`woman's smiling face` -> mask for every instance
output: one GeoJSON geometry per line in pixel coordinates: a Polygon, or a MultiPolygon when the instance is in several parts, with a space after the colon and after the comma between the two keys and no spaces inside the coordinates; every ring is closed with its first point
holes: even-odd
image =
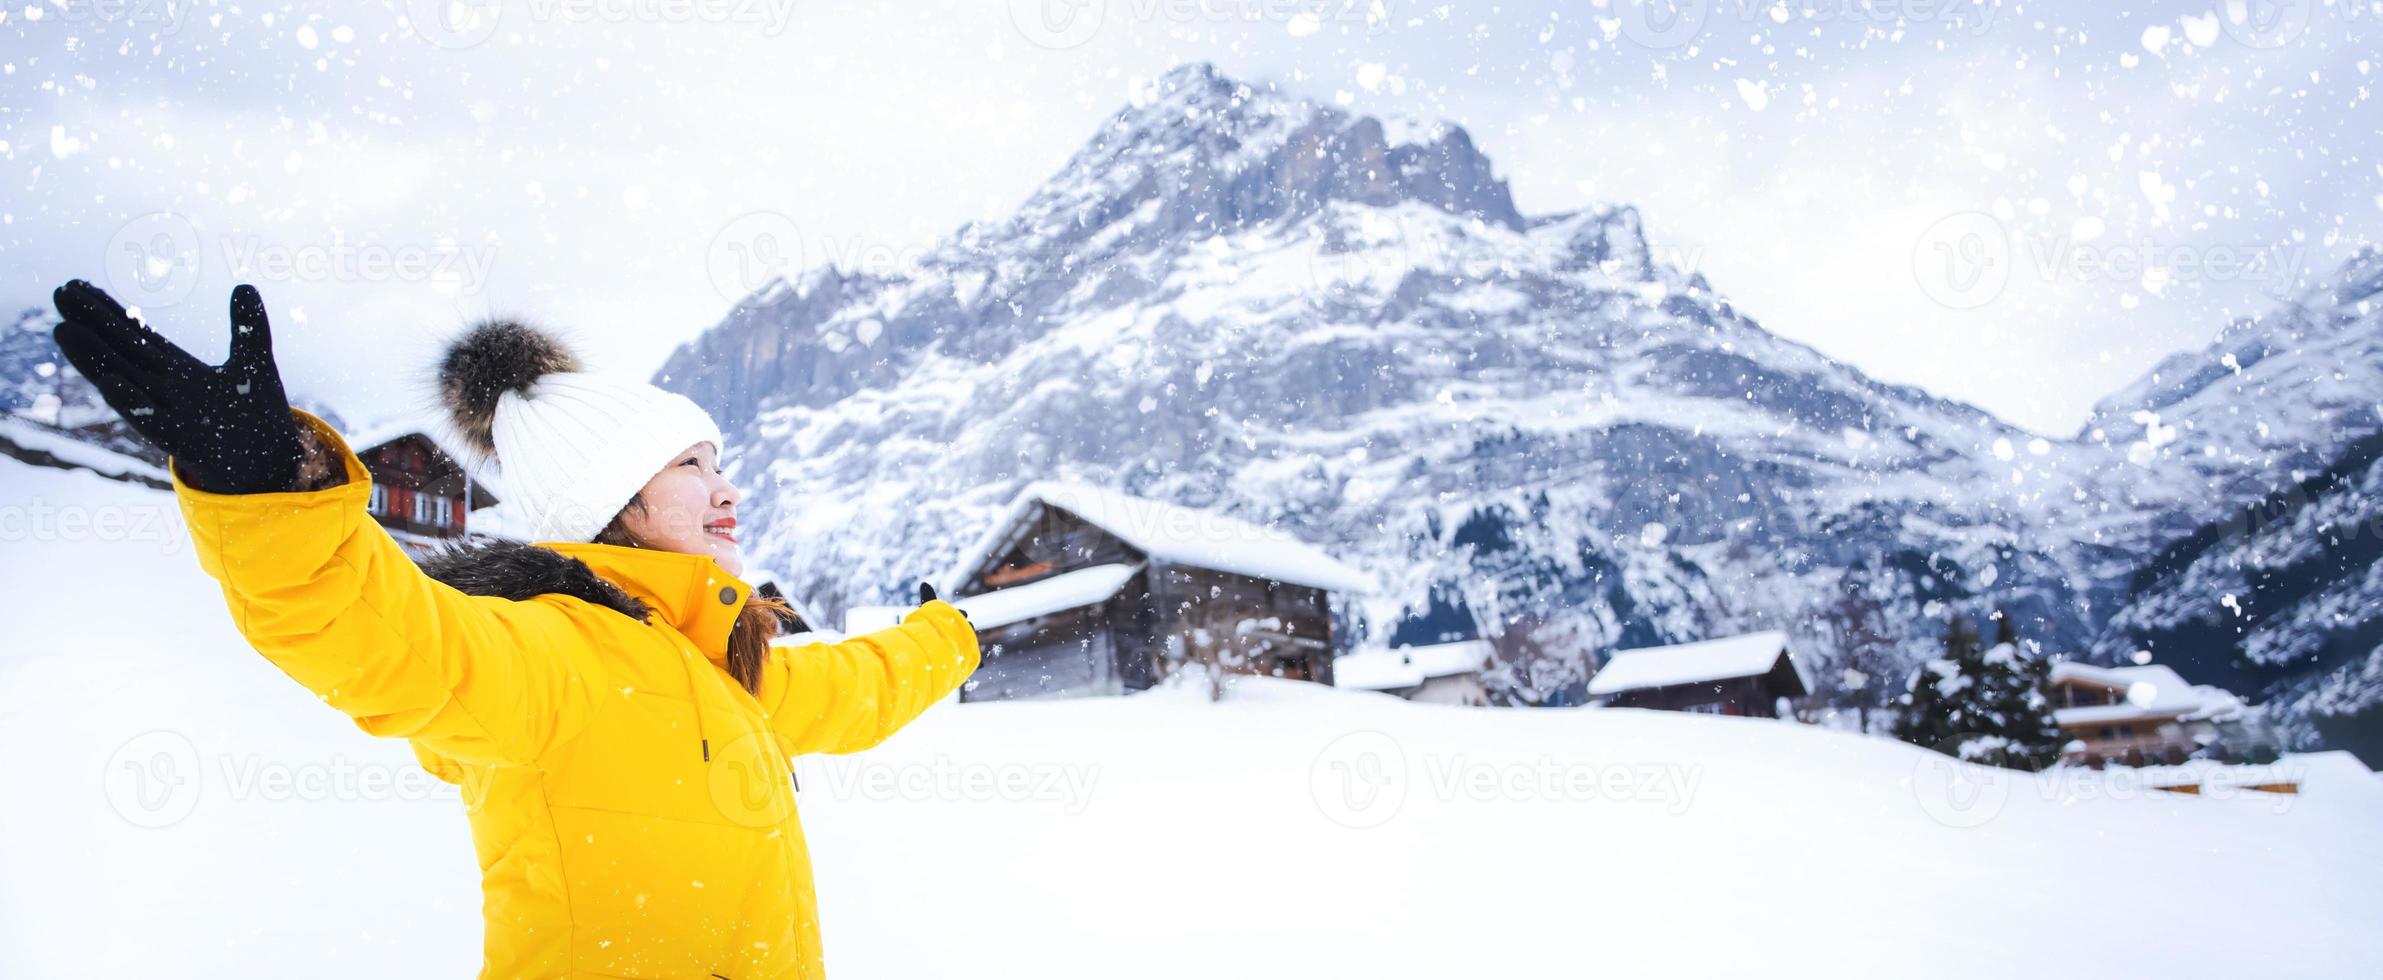
{"type": "Polygon", "coordinates": [[[709,556],[730,575],[742,575],[741,551],[734,508],[742,496],[718,470],[716,446],[702,441],[675,455],[640,491],[641,506],[631,505],[622,515],[624,526],[641,546],[657,550],[709,556]]]}

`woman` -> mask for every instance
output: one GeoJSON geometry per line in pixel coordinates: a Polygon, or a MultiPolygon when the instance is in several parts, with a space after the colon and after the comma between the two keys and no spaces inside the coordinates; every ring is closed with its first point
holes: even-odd
{"type": "Polygon", "coordinates": [[[485,976],[818,977],[822,972],[812,880],[789,767],[798,753],[856,751],[876,744],[958,687],[979,662],[976,636],[962,615],[928,591],[900,626],[841,643],[770,647],[782,607],[748,599],[734,517],[738,495],[717,470],[720,430],[692,401],[652,386],[591,375],[550,335],[499,321],[472,328],[442,358],[440,394],[474,451],[495,456],[539,543],[450,551],[418,567],[366,512],[370,476],[338,434],[313,415],[287,406],[260,295],[246,284],[233,291],[231,358],[210,367],[135,321],[103,291],[77,280],[56,291],[58,346],[134,430],[170,454],[168,469],[204,570],[219,581],[237,627],[264,657],[372,735],[407,739],[428,771],[463,788],[484,881],[485,976]]]}

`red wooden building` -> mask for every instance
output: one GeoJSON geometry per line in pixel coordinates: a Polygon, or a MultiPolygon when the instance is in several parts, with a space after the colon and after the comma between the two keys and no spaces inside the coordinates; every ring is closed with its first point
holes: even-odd
{"type": "Polygon", "coordinates": [[[348,439],[374,481],[367,509],[395,539],[411,553],[423,554],[440,544],[466,536],[471,512],[496,504],[499,499],[464,469],[459,460],[463,458],[420,427],[388,425],[352,434],[348,439]]]}

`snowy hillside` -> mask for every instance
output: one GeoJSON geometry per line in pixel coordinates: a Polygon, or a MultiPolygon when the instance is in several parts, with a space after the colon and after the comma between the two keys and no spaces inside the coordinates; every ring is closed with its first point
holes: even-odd
{"type": "MultiPolygon", "coordinates": [[[[2340,758],[2286,760],[2310,780],[2303,796],[2174,796],[2076,774],[2025,776],[1948,768],[1944,758],[1892,742],[1769,722],[1618,710],[1508,711],[1435,707],[1287,682],[1252,680],[1214,706],[1178,690],[1092,701],[942,706],[877,751],[802,762],[801,798],[818,868],[829,965],[841,977],[1537,976],[1594,968],[1634,976],[1848,976],[1890,965],[1940,976],[2361,976],[2383,950],[2369,919],[2383,900],[2382,785],[2340,758]]],[[[0,646],[0,785],[0,976],[250,977],[324,963],[355,976],[461,976],[478,965],[479,895],[466,824],[453,791],[421,774],[403,745],[368,739],[244,647],[175,522],[169,494],[0,459],[0,506],[22,514],[37,500],[121,515],[141,530],[69,535],[55,513],[0,564],[7,642],[0,646]]]]}
{"type": "Polygon", "coordinates": [[[2285,489],[2330,466],[2350,443],[2383,428],[2383,247],[2367,249],[2316,286],[2257,315],[2226,324],[2207,347],[2170,355],[2131,385],[2103,399],[2080,433],[2082,439],[2107,443],[2158,475],[2155,483],[2187,493],[2191,506],[2161,516],[2173,521],[2140,529],[2154,544],[2223,514],[2229,507],[2285,489]]]}
{"type": "Polygon", "coordinates": [[[2139,573],[2127,602],[2114,616],[2098,646],[2106,659],[2144,649],[2195,678],[2253,696],[2303,745],[2321,744],[2354,750],[2369,759],[2383,757],[2383,432],[2374,432],[2348,446],[2332,465],[2198,529],[2160,551],[2139,573]]]}
{"type": "MultiPolygon", "coordinates": [[[[1156,80],[1006,221],[963,227],[909,272],[864,274],[825,266],[758,291],[656,374],[723,418],[759,536],[747,546],[829,610],[891,598],[899,584],[946,567],[1022,485],[1043,477],[1083,482],[1280,526],[1364,568],[1387,586],[1358,615],[1365,630],[1430,639],[1474,614],[1509,629],[1509,648],[1607,649],[1762,627],[1806,629],[1851,566],[1910,623],[1988,590],[2054,649],[2078,649],[2091,636],[2081,591],[2095,587],[2064,542],[2072,492],[2129,500],[2141,495],[2103,447],[2038,439],[1979,410],[1880,382],[1759,328],[1702,279],[1665,261],[1628,206],[1525,217],[1462,127],[1363,118],[1192,64],[1156,80]]],[[[1526,681],[1536,697],[1576,696],[1583,671],[1576,661],[1526,681]]]]}

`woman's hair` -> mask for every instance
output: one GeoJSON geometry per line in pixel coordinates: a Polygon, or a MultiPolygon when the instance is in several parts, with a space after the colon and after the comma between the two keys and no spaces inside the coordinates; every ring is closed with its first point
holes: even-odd
{"type": "MultiPolygon", "coordinates": [[[[786,600],[755,593],[749,596],[741,610],[728,640],[727,663],[730,675],[749,692],[758,695],[761,670],[767,658],[770,641],[795,614],[786,600]]],[[[627,528],[626,517],[633,509],[642,512],[646,505],[640,492],[594,537],[594,543],[630,547],[644,547],[627,528]]]]}

